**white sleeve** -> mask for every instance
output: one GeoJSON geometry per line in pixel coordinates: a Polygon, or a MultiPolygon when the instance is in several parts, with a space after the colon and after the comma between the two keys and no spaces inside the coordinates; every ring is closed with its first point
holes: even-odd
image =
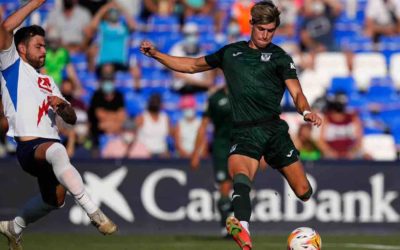
{"type": "Polygon", "coordinates": [[[20,58],[15,46],[14,41],[12,41],[12,43],[10,47],[8,49],[0,51],[0,70],[2,70],[2,71],[6,69],[12,65],[20,58]]]}

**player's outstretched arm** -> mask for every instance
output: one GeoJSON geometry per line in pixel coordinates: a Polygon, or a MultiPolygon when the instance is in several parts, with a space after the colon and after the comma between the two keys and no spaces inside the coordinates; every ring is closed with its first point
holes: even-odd
{"type": "Polygon", "coordinates": [[[0,30],[0,50],[4,50],[9,48],[11,46],[13,37],[13,31],[22,24],[25,19],[34,11],[42,5],[46,0],[31,0],[26,4],[8,17],[5,21],[1,23],[0,30]]]}
{"type": "Polygon", "coordinates": [[[206,132],[208,124],[210,119],[207,117],[203,117],[202,121],[197,133],[195,143],[194,149],[192,154],[191,157],[190,165],[193,170],[195,170],[199,168],[200,160],[202,152],[203,153],[205,142],[206,144],[206,132]]]}
{"type": "Polygon", "coordinates": [[[296,79],[289,79],[285,81],[287,87],[291,95],[297,109],[299,113],[303,115],[305,121],[310,122],[315,126],[319,127],[322,123],[322,119],[316,113],[312,112],[309,104],[303,92],[300,84],[298,80],[296,79]]]}
{"type": "Polygon", "coordinates": [[[208,65],[204,57],[195,58],[183,57],[178,57],[172,56],[162,53],[156,49],[152,43],[148,41],[143,41],[140,47],[140,51],[145,55],[151,57],[155,59],[170,69],[176,71],[184,73],[195,73],[205,71],[212,69],[211,65],[208,65]]]}

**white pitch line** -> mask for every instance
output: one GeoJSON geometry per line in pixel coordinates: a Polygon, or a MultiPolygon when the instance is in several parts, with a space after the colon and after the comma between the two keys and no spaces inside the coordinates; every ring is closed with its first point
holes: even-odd
{"type": "MultiPolygon", "coordinates": [[[[389,245],[371,244],[365,244],[353,243],[335,244],[331,244],[327,243],[329,244],[325,244],[325,246],[329,247],[333,247],[356,248],[372,249],[381,250],[400,250],[400,246],[396,245],[389,245]]],[[[323,245],[324,247],[324,244],[323,245]]]]}
{"type": "MultiPolygon", "coordinates": [[[[390,245],[370,244],[349,243],[338,244],[332,243],[325,243],[327,244],[322,244],[323,249],[325,248],[323,247],[339,249],[337,248],[344,249],[352,249],[357,248],[355,249],[360,249],[383,250],[400,250],[400,246],[398,245],[390,245]]],[[[274,243],[259,243],[258,246],[267,247],[273,247],[282,246],[282,244],[274,243]]]]}

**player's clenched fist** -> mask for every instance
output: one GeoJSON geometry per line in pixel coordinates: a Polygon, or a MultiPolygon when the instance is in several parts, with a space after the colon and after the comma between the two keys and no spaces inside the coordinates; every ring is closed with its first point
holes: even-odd
{"type": "Polygon", "coordinates": [[[304,120],[313,124],[313,125],[318,127],[322,124],[322,120],[316,113],[312,112],[308,114],[307,113],[304,117],[304,120]]]}
{"type": "Polygon", "coordinates": [[[140,50],[143,54],[147,56],[152,57],[157,53],[157,51],[153,44],[149,41],[144,41],[141,43],[140,50]]]}

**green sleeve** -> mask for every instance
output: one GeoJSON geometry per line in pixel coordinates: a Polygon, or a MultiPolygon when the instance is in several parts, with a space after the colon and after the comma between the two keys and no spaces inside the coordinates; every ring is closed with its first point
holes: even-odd
{"type": "Polygon", "coordinates": [[[220,49],[212,54],[205,56],[205,61],[206,59],[207,64],[214,68],[221,67],[223,62],[224,53],[226,49],[227,46],[224,46],[224,47],[220,49]]]}
{"type": "Polygon", "coordinates": [[[283,60],[280,61],[280,71],[284,80],[291,79],[298,79],[297,74],[296,66],[291,57],[287,54],[286,54],[283,59],[283,60]]]}

